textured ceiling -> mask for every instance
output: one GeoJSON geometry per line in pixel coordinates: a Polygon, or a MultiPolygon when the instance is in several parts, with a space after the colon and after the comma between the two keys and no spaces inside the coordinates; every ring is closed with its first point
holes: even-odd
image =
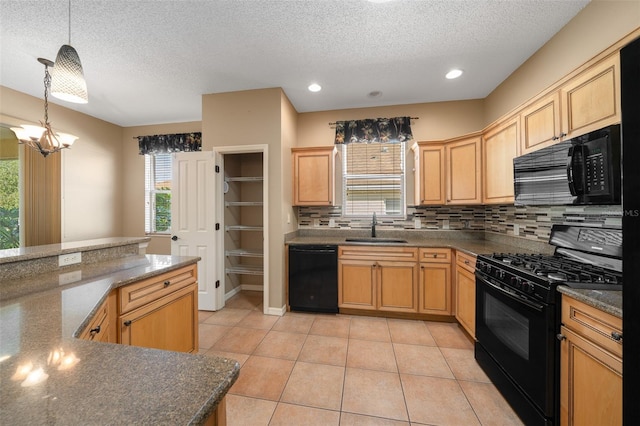
{"type": "MultiPolygon", "coordinates": [[[[484,98],[583,8],[589,0],[458,0],[438,1],[398,0],[382,3],[359,0],[219,0],[204,1],[74,0],[71,4],[71,42],[82,60],[89,92],[89,104],[81,105],[51,101],[122,126],[201,120],[201,94],[275,87],[282,87],[298,112],[484,98]],[[466,71],[458,80],[446,80],[443,75],[454,66],[466,71]],[[323,91],[311,94],[306,87],[314,81],[322,85],[323,91]],[[379,97],[366,96],[373,91],[383,92],[379,97]]],[[[43,66],[36,61],[37,56],[54,60],[60,46],[68,42],[68,4],[66,0],[0,0],[0,84],[43,99],[43,66]]]]}

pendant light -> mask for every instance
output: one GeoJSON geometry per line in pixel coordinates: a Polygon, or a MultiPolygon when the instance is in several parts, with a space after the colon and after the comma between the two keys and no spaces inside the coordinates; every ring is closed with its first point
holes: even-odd
{"type": "Polygon", "coordinates": [[[82,65],[79,56],[76,51],[71,45],[71,0],[69,0],[68,5],[69,14],[68,29],[68,37],[69,43],[64,45],[59,49],[51,75],[52,80],[51,87],[51,95],[62,100],[75,103],[88,103],[88,96],[86,82],[84,78],[82,65]]]}
{"type": "Polygon", "coordinates": [[[48,120],[48,92],[51,81],[51,76],[47,68],[54,66],[54,63],[49,60],[41,58],[37,60],[45,66],[44,89],[44,122],[41,122],[41,126],[29,125],[21,125],[21,127],[12,127],[11,129],[16,135],[20,143],[24,144],[41,153],[46,158],[49,154],[57,152],[62,149],[69,148],[75,141],[77,137],[73,135],[64,133],[54,133],[48,120]]]}

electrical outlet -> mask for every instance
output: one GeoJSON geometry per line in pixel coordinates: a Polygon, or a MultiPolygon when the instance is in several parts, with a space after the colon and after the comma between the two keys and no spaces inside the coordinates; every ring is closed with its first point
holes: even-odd
{"type": "Polygon", "coordinates": [[[73,271],[71,272],[66,273],[62,274],[59,274],[59,285],[64,285],[79,281],[82,279],[82,271],[73,271]]]}
{"type": "Polygon", "coordinates": [[[513,227],[514,236],[518,236],[520,232],[519,229],[519,224],[514,224],[513,227]]]}
{"type": "Polygon", "coordinates": [[[59,265],[60,267],[74,264],[81,263],[81,252],[76,252],[78,253],[74,253],[59,255],[59,265]]]}
{"type": "Polygon", "coordinates": [[[421,222],[420,218],[414,218],[414,228],[417,229],[421,229],[421,222]]]}
{"type": "Polygon", "coordinates": [[[335,227],[335,220],[334,218],[330,218],[329,221],[329,227],[335,227]]]}
{"type": "Polygon", "coordinates": [[[449,225],[449,221],[448,219],[444,219],[442,225],[442,229],[446,230],[450,229],[449,225]]]}
{"type": "Polygon", "coordinates": [[[315,227],[319,227],[320,225],[320,220],[318,219],[313,219],[313,226],[315,227]]]}

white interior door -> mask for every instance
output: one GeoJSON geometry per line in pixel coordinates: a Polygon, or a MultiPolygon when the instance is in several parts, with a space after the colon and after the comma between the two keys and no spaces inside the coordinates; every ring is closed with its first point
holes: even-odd
{"type": "Polygon", "coordinates": [[[218,276],[215,248],[216,218],[215,202],[216,198],[216,180],[214,152],[210,151],[201,152],[183,152],[173,154],[173,162],[172,167],[173,173],[171,202],[172,232],[171,254],[179,256],[198,256],[202,259],[198,263],[198,309],[203,310],[218,310],[224,306],[224,294],[218,276]]]}

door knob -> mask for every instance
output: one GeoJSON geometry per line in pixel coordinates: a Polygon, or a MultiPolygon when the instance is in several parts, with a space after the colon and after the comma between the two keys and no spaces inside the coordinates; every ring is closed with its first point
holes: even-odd
{"type": "Polygon", "coordinates": [[[175,235],[171,237],[172,242],[173,241],[177,241],[178,239],[179,238],[175,235]]]}

